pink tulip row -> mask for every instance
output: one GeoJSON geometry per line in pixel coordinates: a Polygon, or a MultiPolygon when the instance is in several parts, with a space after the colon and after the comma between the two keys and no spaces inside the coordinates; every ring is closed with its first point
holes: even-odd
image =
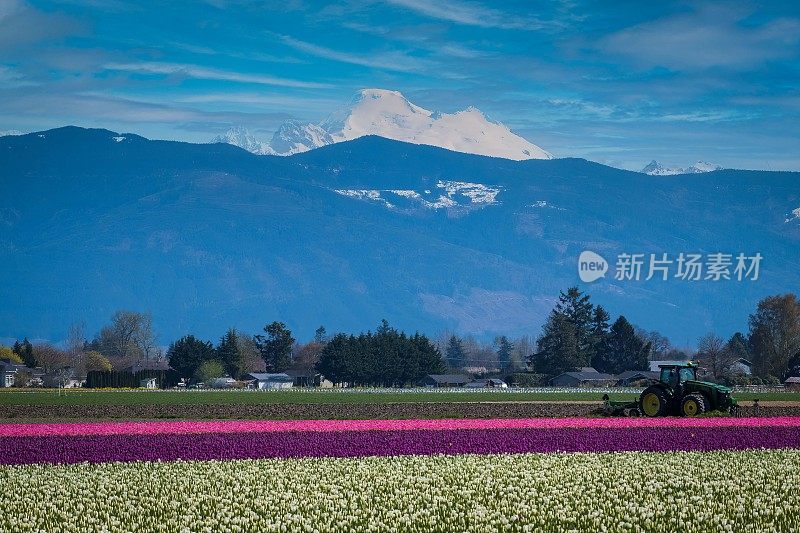
{"type": "Polygon", "coordinates": [[[582,452],[655,451],[695,451],[800,448],[800,432],[797,426],[730,427],[678,427],[580,428],[568,427],[541,429],[534,428],[346,431],[286,431],[178,434],[149,434],[12,437],[0,437],[0,464],[63,463],[134,461],[217,460],[271,458],[391,456],[404,455],[582,452]]]}
{"type": "Polygon", "coordinates": [[[680,428],[766,428],[770,427],[795,428],[800,432],[800,417],[731,418],[727,417],[711,418],[671,418],[564,418],[498,419],[378,420],[308,420],[184,421],[69,423],[21,424],[0,424],[0,437],[75,436],[132,435],[227,433],[318,432],[365,431],[440,430],[553,429],[680,428]]]}

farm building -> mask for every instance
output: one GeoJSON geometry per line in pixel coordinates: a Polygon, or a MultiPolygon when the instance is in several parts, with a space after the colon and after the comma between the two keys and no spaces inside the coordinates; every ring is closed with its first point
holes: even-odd
{"type": "Polygon", "coordinates": [[[589,371],[571,372],[565,372],[551,379],[550,384],[554,386],[569,387],[598,387],[614,385],[617,381],[614,375],[597,372],[594,368],[588,368],[589,371]]]}
{"type": "Polygon", "coordinates": [[[752,375],[752,362],[748,360],[743,358],[739,358],[733,362],[731,368],[731,372],[735,374],[752,375]]]}
{"type": "Polygon", "coordinates": [[[508,388],[508,385],[502,380],[498,378],[489,378],[485,379],[478,379],[464,385],[465,388],[508,388]]]}
{"type": "Polygon", "coordinates": [[[784,382],[784,387],[789,390],[796,390],[800,391],[800,377],[795,376],[787,378],[784,382]]]}
{"type": "Polygon", "coordinates": [[[649,380],[659,380],[659,372],[636,370],[629,370],[616,375],[616,384],[619,386],[631,386],[637,384],[641,384],[649,380]]]}
{"type": "Polygon", "coordinates": [[[473,380],[470,376],[457,374],[431,374],[424,377],[420,382],[422,386],[434,388],[443,388],[462,387],[473,380]]]}
{"type": "Polygon", "coordinates": [[[24,365],[19,365],[12,362],[8,359],[0,360],[0,387],[11,387],[15,384],[15,379],[18,368],[24,365]]]}
{"type": "Polygon", "coordinates": [[[287,370],[285,373],[294,379],[293,386],[298,387],[309,387],[332,388],[334,384],[320,373],[291,370],[287,370]]]}
{"type": "Polygon", "coordinates": [[[253,381],[253,387],[259,390],[280,389],[287,389],[292,387],[294,383],[294,379],[286,373],[251,373],[245,376],[253,381]]]}
{"type": "Polygon", "coordinates": [[[238,382],[234,379],[228,376],[224,376],[226,377],[221,377],[211,380],[210,386],[216,389],[235,388],[238,382]]]}
{"type": "Polygon", "coordinates": [[[140,380],[140,388],[150,389],[154,389],[158,388],[157,385],[157,379],[155,378],[148,378],[140,380]]]}

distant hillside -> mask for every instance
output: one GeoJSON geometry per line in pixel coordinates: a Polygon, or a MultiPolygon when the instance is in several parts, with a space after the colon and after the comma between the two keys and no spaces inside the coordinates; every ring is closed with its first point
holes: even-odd
{"type": "Polygon", "coordinates": [[[92,334],[119,308],[151,311],[162,344],[190,331],[211,340],[231,325],[255,333],[268,321],[283,319],[299,338],[309,338],[321,323],[331,332],[366,330],[385,317],[396,327],[435,334],[444,327],[487,337],[500,333],[536,335],[559,290],[578,283],[611,311],[647,329],[658,329],[678,344],[691,343],[711,329],[724,336],[744,327],[759,297],[800,288],[800,218],[792,216],[800,206],[800,174],[723,170],[701,175],[652,177],[576,159],[514,161],[466,154],[368,136],[288,157],[257,156],[227,144],[202,145],[148,140],[132,134],[71,127],[0,139],[0,336],[63,339],[70,322],[81,320],[92,334]],[[618,253],[760,252],[764,257],[758,282],[614,281],[613,272],[592,284],[579,283],[576,258],[586,248],[612,261],[618,253]]]}

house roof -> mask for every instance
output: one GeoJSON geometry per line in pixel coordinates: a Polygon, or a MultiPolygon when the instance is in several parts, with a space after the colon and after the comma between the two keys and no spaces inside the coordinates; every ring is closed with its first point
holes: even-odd
{"type": "Polygon", "coordinates": [[[144,361],[139,361],[129,366],[124,368],[123,371],[135,373],[136,372],[144,370],[169,370],[169,363],[165,360],[142,360],[144,361]]]}
{"type": "Polygon", "coordinates": [[[790,377],[785,380],[784,383],[796,384],[800,384],[800,377],[796,376],[792,376],[794,377],[790,377]]]}
{"type": "Polygon", "coordinates": [[[425,377],[429,378],[437,383],[466,383],[472,381],[471,377],[465,375],[453,374],[430,374],[425,377]]]}
{"type": "Polygon", "coordinates": [[[258,381],[285,382],[293,382],[294,380],[292,377],[285,373],[249,373],[248,375],[254,379],[258,381]]]}
{"type": "Polygon", "coordinates": [[[292,378],[303,377],[315,377],[321,374],[315,371],[307,372],[300,370],[288,370],[284,373],[292,378]]]}
{"type": "Polygon", "coordinates": [[[625,371],[617,375],[615,379],[622,380],[628,380],[634,377],[639,376],[650,379],[656,379],[660,376],[658,372],[642,370],[628,370],[630,371],[625,371]]]}
{"type": "Polygon", "coordinates": [[[490,383],[490,382],[497,385],[504,384],[508,385],[501,379],[499,378],[480,378],[482,379],[477,379],[467,384],[472,385],[477,387],[486,385],[490,383]]]}
{"type": "Polygon", "coordinates": [[[614,375],[593,371],[595,372],[566,372],[554,377],[551,381],[556,379],[562,376],[567,376],[571,377],[580,381],[610,381],[615,379],[614,375]]]}

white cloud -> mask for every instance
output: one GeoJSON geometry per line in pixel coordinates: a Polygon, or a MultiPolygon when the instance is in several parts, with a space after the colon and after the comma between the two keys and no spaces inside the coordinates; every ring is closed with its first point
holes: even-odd
{"type": "Polygon", "coordinates": [[[289,36],[281,36],[280,38],[283,43],[297,50],[325,59],[377,69],[404,72],[413,72],[421,70],[429,66],[429,62],[397,52],[379,54],[373,53],[366,55],[356,54],[334,50],[296,39],[289,36]]]}
{"type": "Polygon", "coordinates": [[[103,67],[107,70],[169,75],[176,74],[193,78],[217,80],[297,88],[331,88],[328,84],[301,81],[276,77],[227,71],[188,64],[149,62],[139,62],[135,63],[109,63],[103,67]]]}
{"type": "Polygon", "coordinates": [[[499,10],[486,7],[476,3],[453,0],[442,0],[434,2],[426,0],[389,0],[389,3],[408,9],[429,17],[465,25],[491,28],[514,29],[541,29],[548,25],[538,19],[525,17],[517,13],[511,14],[499,10]]]}
{"type": "Polygon", "coordinates": [[[633,26],[612,34],[600,41],[599,47],[603,52],[629,58],[633,63],[645,68],[664,67],[677,71],[705,69],[715,67],[741,69],[760,65],[765,61],[795,57],[798,53],[797,46],[800,41],[800,20],[785,18],[758,25],[745,24],[748,13],[722,5],[707,5],[694,12],[678,14],[633,26]]]}

